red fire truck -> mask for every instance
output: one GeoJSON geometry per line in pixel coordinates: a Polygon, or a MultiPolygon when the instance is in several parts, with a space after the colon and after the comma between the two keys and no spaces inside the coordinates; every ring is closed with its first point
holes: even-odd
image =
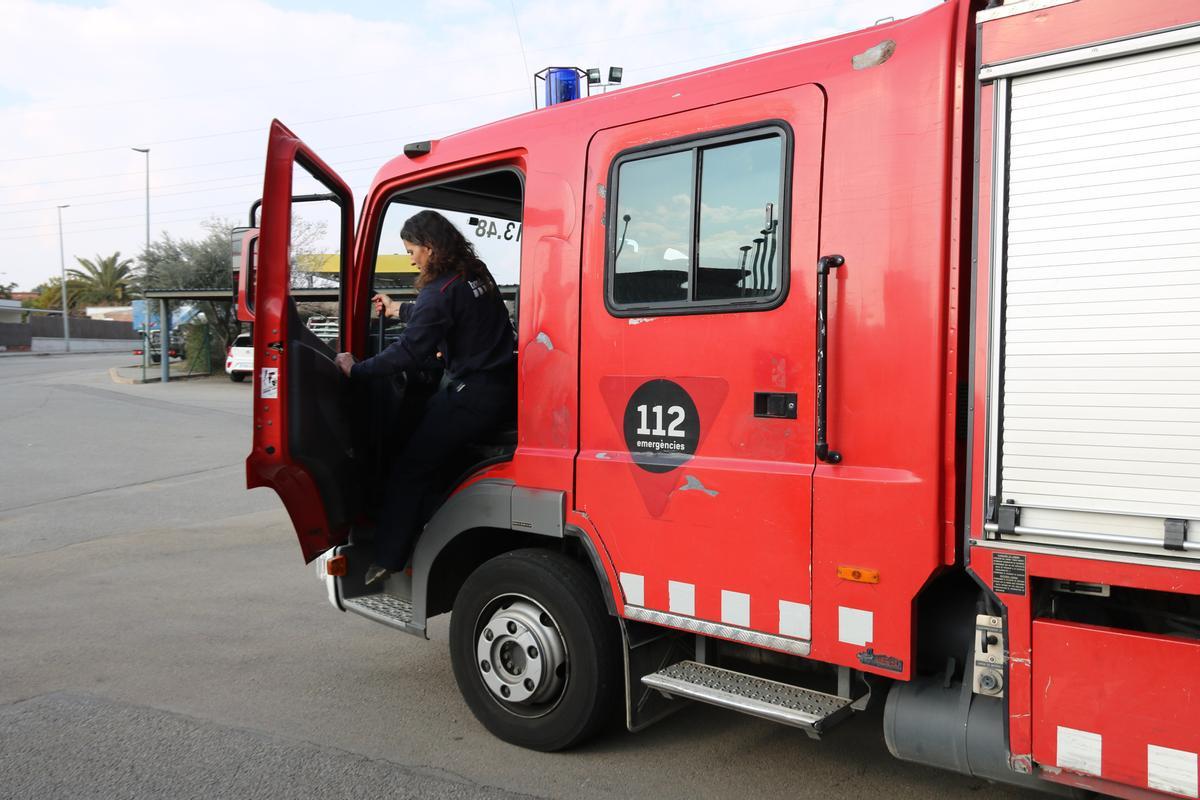
{"type": "Polygon", "coordinates": [[[1200,726],[1200,89],[1200,6],[1175,0],[952,0],[910,19],[533,112],[442,139],[410,144],[378,172],[356,224],[347,184],[281,123],[270,128],[255,304],[254,434],[247,483],[277,491],[335,606],[421,637],[430,617],[451,611],[450,659],[466,702],[490,732],[524,747],[551,750],[578,744],[620,705],[635,732],[694,699],[803,728],[814,736],[871,703],[884,703],[885,738],[895,756],[995,780],[1050,789],[1196,797],[1200,726]],[[369,316],[376,267],[407,215],[422,207],[485,220],[474,233],[516,242],[519,409],[515,425],[467,454],[430,516],[407,571],[370,590],[362,585],[382,471],[429,392],[429,374],[362,387],[342,379],[329,348],[300,323],[289,243],[296,193],[327,192],[340,248],[339,348],[365,358],[385,342],[369,316]]]}

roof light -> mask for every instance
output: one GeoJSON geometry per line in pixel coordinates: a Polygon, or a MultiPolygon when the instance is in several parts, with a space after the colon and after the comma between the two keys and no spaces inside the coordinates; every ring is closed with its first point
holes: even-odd
{"type": "MultiPolygon", "coordinates": [[[[579,72],[574,68],[556,68],[548,69],[545,81],[545,105],[550,106],[580,98],[580,87],[579,72]]],[[[589,75],[589,85],[591,80],[589,75]]]]}
{"type": "Polygon", "coordinates": [[[602,83],[602,76],[600,68],[590,68],[586,70],[587,76],[588,85],[596,85],[602,83]]]}
{"type": "Polygon", "coordinates": [[[621,83],[623,75],[623,67],[609,67],[608,82],[611,84],[617,84],[621,83]]]}
{"type": "Polygon", "coordinates": [[[409,143],[404,146],[403,152],[407,157],[412,158],[425,155],[431,152],[432,146],[431,140],[409,143]]]}

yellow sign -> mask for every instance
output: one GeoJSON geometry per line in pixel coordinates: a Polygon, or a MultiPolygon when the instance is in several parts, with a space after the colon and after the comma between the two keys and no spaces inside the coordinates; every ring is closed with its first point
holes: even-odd
{"type": "MultiPolygon", "coordinates": [[[[340,273],[340,254],[306,254],[297,256],[297,267],[299,271],[314,273],[340,273]]],[[[377,257],[375,270],[376,274],[385,273],[415,273],[419,271],[413,264],[409,255],[405,254],[382,254],[377,257]]]]}

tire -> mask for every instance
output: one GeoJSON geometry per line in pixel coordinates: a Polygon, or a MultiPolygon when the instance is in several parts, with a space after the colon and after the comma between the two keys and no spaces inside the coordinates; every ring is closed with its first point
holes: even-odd
{"type": "Polygon", "coordinates": [[[229,373],[229,377],[232,382],[242,382],[246,376],[245,373],[235,372],[229,373]]]}
{"type": "Polygon", "coordinates": [[[594,734],[612,713],[623,684],[619,673],[617,628],[604,605],[594,573],[564,555],[544,549],[526,549],[503,554],[486,562],[468,577],[456,598],[450,625],[450,646],[453,671],[464,700],[479,721],[499,739],[529,749],[549,752],[576,746],[594,734]]]}

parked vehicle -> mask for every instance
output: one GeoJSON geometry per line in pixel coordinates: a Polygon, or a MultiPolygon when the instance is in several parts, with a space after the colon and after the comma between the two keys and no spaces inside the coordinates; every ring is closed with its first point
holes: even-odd
{"type": "Polygon", "coordinates": [[[597,731],[611,705],[623,703],[629,730],[640,730],[693,699],[821,733],[858,711],[884,702],[884,735],[894,756],[1023,786],[1196,797],[1200,726],[1200,440],[1200,107],[1191,88],[1200,72],[1200,7],[1170,0],[951,0],[911,19],[529,113],[439,140],[412,143],[377,173],[356,229],[347,185],[282,123],[270,126],[256,293],[254,423],[247,484],[274,488],[288,509],[306,561],[315,561],[333,606],[423,638],[430,618],[451,611],[450,658],[464,699],[481,722],[503,740],[546,751],[572,746],[597,731]],[[484,233],[520,230],[518,426],[447,483],[406,571],[365,589],[373,500],[403,424],[421,412],[411,395],[353,388],[294,310],[288,249],[294,174],[309,173],[337,196],[341,222],[340,345],[362,358],[377,350],[369,306],[375,258],[397,215],[423,206],[502,220],[484,233]]]}
{"type": "MultiPolygon", "coordinates": [[[[186,359],[186,348],[180,331],[174,331],[171,335],[167,352],[169,358],[186,359]]],[[[149,336],[150,360],[156,364],[160,364],[162,359],[161,350],[161,334],[159,330],[151,330],[149,336]]],[[[140,347],[133,350],[131,354],[139,356],[144,355],[144,349],[140,347]]]]}
{"type": "Polygon", "coordinates": [[[227,355],[225,365],[225,370],[231,381],[240,382],[247,376],[251,374],[254,368],[254,354],[252,333],[242,333],[237,335],[233,341],[227,348],[227,355]]]}

